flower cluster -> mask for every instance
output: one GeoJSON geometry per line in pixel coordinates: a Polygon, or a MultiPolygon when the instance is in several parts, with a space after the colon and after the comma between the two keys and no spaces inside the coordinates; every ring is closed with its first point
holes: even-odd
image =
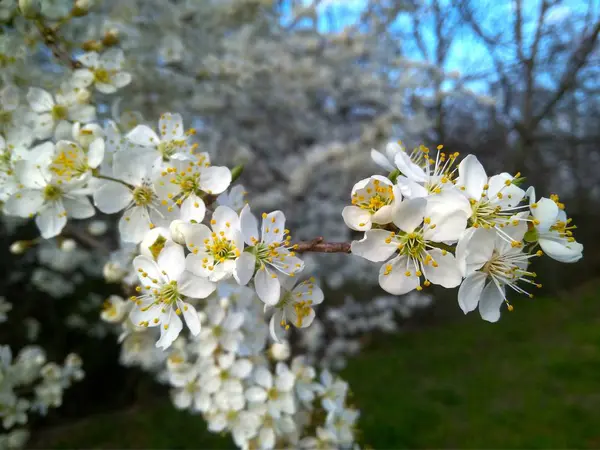
{"type": "Polygon", "coordinates": [[[349,385],[326,370],[322,370],[319,377],[317,368],[308,364],[305,357],[298,356],[290,360],[289,344],[272,344],[269,352],[265,351],[268,344],[269,327],[262,317],[262,307],[255,291],[238,285],[235,281],[220,283],[217,290],[207,297],[198,321],[202,323],[202,332],[187,339],[182,333],[167,351],[158,351],[154,345],[156,329],[139,326],[130,320],[131,303],[117,297],[110,298],[102,315],[104,321],[121,324],[122,360],[126,365],[137,365],[157,373],[160,380],[171,386],[172,400],[176,408],[202,414],[212,432],[230,432],[239,447],[268,449],[288,447],[299,448],[348,448],[355,442],[355,428],[359,412],[348,404],[349,385]]]}
{"type": "Polygon", "coordinates": [[[63,365],[47,361],[45,352],[39,346],[32,346],[23,347],[14,360],[11,349],[7,346],[0,346],[0,416],[3,428],[8,434],[0,434],[0,443],[6,444],[1,448],[17,448],[23,446],[28,436],[26,428],[16,428],[27,425],[29,413],[45,415],[49,408],[61,407],[64,390],[83,378],[84,374],[81,368],[82,361],[75,353],[67,356],[63,365]]]}
{"type": "Polygon", "coordinates": [[[530,259],[545,254],[560,262],[576,262],[582,257],[583,246],[574,239],[571,224],[557,195],[536,200],[534,188],[522,189],[520,174],[501,173],[490,177],[475,156],[469,155],[460,161],[458,153],[446,154],[440,145],[435,153],[422,145],[408,153],[400,142],[387,144],[385,155],[372,149],[372,158],[377,164],[391,172],[388,178],[377,175],[358,182],[352,190],[352,205],[344,209],[343,218],[350,229],[364,232],[364,238],[352,243],[352,253],[374,262],[383,262],[379,274],[379,285],[390,294],[401,295],[434,284],[447,288],[460,287],[458,293],[459,305],[466,314],[478,307],[483,319],[494,323],[499,319],[501,306],[505,303],[511,311],[513,307],[507,297],[506,288],[531,296],[530,291],[522,287],[523,283],[541,288],[529,266],[530,259]]]}

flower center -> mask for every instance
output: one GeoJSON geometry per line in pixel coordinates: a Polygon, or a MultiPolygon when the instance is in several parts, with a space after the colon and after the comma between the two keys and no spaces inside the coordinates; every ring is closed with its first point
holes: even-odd
{"type": "Polygon", "coordinates": [[[224,236],[217,235],[215,232],[212,236],[212,241],[207,239],[208,242],[205,242],[206,246],[205,248],[207,253],[211,254],[214,258],[216,262],[225,262],[223,261],[234,259],[238,257],[240,253],[235,244],[224,236]]]}
{"type": "Polygon", "coordinates": [[[420,260],[422,259],[422,255],[425,249],[425,241],[421,232],[416,232],[407,233],[401,236],[399,242],[399,247],[400,253],[414,259],[420,260]]]}
{"type": "Polygon", "coordinates": [[[578,228],[574,225],[570,225],[572,219],[570,218],[565,221],[558,221],[550,227],[550,230],[558,232],[559,236],[566,239],[570,242],[576,241],[571,230],[578,228]]]}
{"type": "Polygon", "coordinates": [[[177,301],[180,297],[178,290],[177,282],[173,280],[173,281],[163,285],[160,289],[157,296],[158,300],[163,303],[167,305],[171,305],[177,301]]]}
{"type": "Polygon", "coordinates": [[[306,301],[301,301],[294,304],[294,310],[297,316],[296,325],[297,327],[301,327],[303,323],[304,318],[309,316],[312,310],[311,306],[313,301],[308,300],[306,301]]]}
{"type": "Polygon", "coordinates": [[[158,145],[158,150],[161,154],[164,161],[168,161],[177,151],[182,149],[185,145],[187,141],[181,140],[172,140],[168,141],[161,141],[158,145]]]}
{"type": "Polygon", "coordinates": [[[53,185],[47,185],[44,190],[44,197],[46,201],[54,201],[59,199],[62,195],[63,194],[62,189],[57,186],[53,185]]]}
{"type": "Polygon", "coordinates": [[[58,104],[53,106],[51,112],[52,118],[56,121],[64,120],[67,119],[68,114],[68,110],[66,106],[58,104]]]}
{"type": "Polygon", "coordinates": [[[134,189],[133,194],[133,200],[137,206],[147,206],[152,202],[154,195],[153,191],[150,187],[146,186],[141,186],[134,189]]]}
{"type": "Polygon", "coordinates": [[[94,80],[99,83],[108,84],[111,82],[111,76],[110,72],[106,69],[102,68],[97,68],[99,69],[94,70],[94,80]]]}
{"type": "Polygon", "coordinates": [[[469,219],[470,225],[476,228],[480,227],[480,226],[487,229],[493,227],[498,224],[504,224],[508,219],[500,214],[501,207],[492,205],[487,197],[477,201],[473,199],[470,200],[472,212],[471,216],[469,219]]]}
{"type": "Polygon", "coordinates": [[[382,185],[379,180],[373,180],[373,185],[366,188],[354,194],[352,198],[352,204],[373,214],[383,207],[392,203],[394,199],[393,190],[392,186],[386,185],[382,185]]]}
{"type": "Polygon", "coordinates": [[[12,113],[13,112],[0,109],[0,126],[8,125],[11,124],[12,120],[12,113]]]}
{"type": "Polygon", "coordinates": [[[279,393],[275,387],[273,387],[269,389],[267,393],[267,396],[269,400],[275,400],[279,397],[279,393]]]}
{"type": "Polygon", "coordinates": [[[89,167],[86,161],[82,158],[80,153],[74,150],[66,151],[62,151],[56,156],[50,169],[59,176],[65,176],[69,177],[71,175],[78,176],[82,175],[88,171],[89,167]]]}

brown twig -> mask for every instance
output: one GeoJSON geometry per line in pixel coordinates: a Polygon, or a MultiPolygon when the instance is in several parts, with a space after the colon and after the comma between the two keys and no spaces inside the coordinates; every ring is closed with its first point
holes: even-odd
{"type": "Polygon", "coordinates": [[[53,28],[46,27],[42,20],[38,18],[35,23],[46,46],[51,50],[54,57],[67,65],[72,69],[76,69],[81,68],[81,63],[71,58],[68,52],[59,45],[58,41],[59,37],[53,28]]]}
{"type": "Polygon", "coordinates": [[[319,237],[307,242],[299,242],[294,245],[295,251],[298,253],[309,252],[332,253],[350,253],[351,248],[351,244],[347,242],[324,242],[324,237],[319,237]]]}
{"type": "Polygon", "coordinates": [[[67,224],[62,235],[70,237],[77,241],[85,247],[91,249],[96,249],[104,253],[109,253],[111,250],[107,244],[101,241],[96,239],[92,236],[83,230],[82,230],[75,225],[67,224]]]}

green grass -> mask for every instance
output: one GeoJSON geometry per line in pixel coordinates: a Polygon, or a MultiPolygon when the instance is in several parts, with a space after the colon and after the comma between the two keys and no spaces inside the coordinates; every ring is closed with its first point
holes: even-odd
{"type": "MultiPolygon", "coordinates": [[[[349,364],[343,375],[351,383],[354,403],[363,411],[360,424],[363,443],[375,448],[600,448],[600,289],[594,288],[563,299],[526,299],[516,302],[514,313],[505,313],[498,324],[483,323],[476,312],[443,325],[427,326],[399,335],[384,338],[349,364]]],[[[152,406],[91,418],[63,429],[51,430],[39,436],[36,446],[52,448],[231,448],[230,440],[207,433],[200,417],[177,412],[168,403],[160,401],[152,406]]]]}

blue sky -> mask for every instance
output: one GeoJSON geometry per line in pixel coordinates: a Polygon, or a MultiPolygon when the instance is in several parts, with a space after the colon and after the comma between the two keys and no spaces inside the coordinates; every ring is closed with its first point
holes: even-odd
{"type": "MultiPolygon", "coordinates": [[[[446,64],[444,68],[447,72],[456,71],[465,74],[487,72],[493,72],[492,62],[484,45],[468,31],[464,29],[459,31],[458,35],[450,49],[446,64]]],[[[319,6],[320,18],[319,26],[324,32],[333,28],[339,30],[354,23],[366,5],[366,0],[322,0],[319,6]]],[[[504,22],[504,17],[512,19],[512,11],[514,3],[512,0],[499,0],[495,2],[485,2],[487,8],[493,4],[493,11],[484,11],[487,17],[482,23],[483,29],[497,32],[506,29],[507,33],[512,33],[512,22],[508,21],[504,22]]],[[[553,6],[547,14],[546,23],[552,23],[557,24],[566,19],[572,14],[583,12],[588,5],[588,0],[568,0],[559,5],[553,6]]],[[[533,36],[533,28],[537,20],[540,0],[523,0],[524,28],[524,42],[526,46],[531,43],[533,36]],[[530,24],[532,28],[528,29],[526,24],[530,24]]],[[[398,29],[410,30],[411,21],[407,15],[400,15],[398,20],[392,25],[398,29]]],[[[435,44],[435,36],[425,28],[423,40],[431,55],[435,44]]],[[[408,57],[420,59],[421,55],[415,46],[408,43],[405,48],[408,57]]],[[[470,88],[480,91],[486,87],[488,83],[471,83],[470,88]]],[[[598,5],[596,11],[600,10],[600,0],[591,0],[598,5]]],[[[423,15],[423,23],[427,25],[427,16],[423,15]]],[[[429,0],[422,0],[423,5],[429,4],[429,0]]],[[[305,4],[311,4],[313,0],[305,0],[305,4]]]]}

